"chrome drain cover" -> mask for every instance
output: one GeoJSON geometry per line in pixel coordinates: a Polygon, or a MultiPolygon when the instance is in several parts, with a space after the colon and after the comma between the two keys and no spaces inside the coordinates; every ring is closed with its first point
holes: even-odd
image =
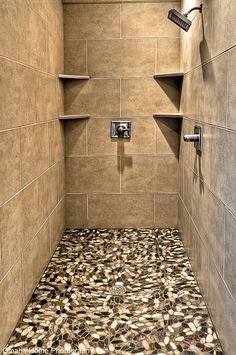
{"type": "Polygon", "coordinates": [[[124,295],[126,291],[126,288],[123,286],[114,286],[110,288],[110,293],[113,295],[124,295]]]}

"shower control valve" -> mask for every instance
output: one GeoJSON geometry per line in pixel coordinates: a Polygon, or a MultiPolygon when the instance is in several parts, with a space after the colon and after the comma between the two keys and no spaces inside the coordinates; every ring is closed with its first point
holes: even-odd
{"type": "Polygon", "coordinates": [[[194,146],[196,150],[197,154],[201,154],[202,150],[202,127],[198,126],[195,126],[194,129],[194,134],[185,134],[183,138],[185,142],[194,142],[194,146]]]}
{"type": "Polygon", "coordinates": [[[131,134],[131,122],[129,121],[112,121],[111,124],[111,138],[130,138],[131,134]]]}

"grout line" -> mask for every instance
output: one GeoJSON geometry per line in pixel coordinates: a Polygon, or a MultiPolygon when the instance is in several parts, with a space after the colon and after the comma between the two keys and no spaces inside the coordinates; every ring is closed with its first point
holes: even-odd
{"type": "Polygon", "coordinates": [[[222,278],[225,279],[225,268],[226,254],[225,256],[226,252],[226,208],[224,208],[224,232],[223,239],[224,237],[223,257],[223,263],[222,278]]]}
{"type": "Polygon", "coordinates": [[[30,123],[25,124],[9,128],[1,129],[0,128],[0,133],[10,131],[33,126],[46,124],[54,122],[59,121],[58,117],[57,119],[48,120],[44,121],[37,121],[30,123]]]}
{"type": "MultiPolygon", "coordinates": [[[[178,192],[95,192],[97,191],[89,193],[92,195],[155,195],[153,196],[158,195],[156,196],[163,195],[178,195],[178,192]]],[[[86,192],[66,192],[66,196],[69,195],[85,195],[88,193],[86,192]]]]}
{"type": "Polygon", "coordinates": [[[212,127],[216,129],[218,129],[226,131],[233,133],[236,133],[236,128],[232,128],[226,127],[211,123],[202,121],[201,120],[197,120],[193,118],[183,115],[183,118],[187,120],[195,122],[196,121],[201,124],[204,125],[206,125],[212,127]]]}
{"type": "Polygon", "coordinates": [[[122,117],[122,109],[121,104],[122,90],[121,85],[122,87],[122,82],[120,78],[119,84],[119,88],[120,100],[119,99],[120,103],[120,117],[122,117]]]}
{"type": "Polygon", "coordinates": [[[158,47],[158,40],[156,40],[155,47],[155,73],[157,73],[157,67],[158,53],[157,55],[158,47]]]}
{"type": "Polygon", "coordinates": [[[153,218],[154,228],[156,225],[156,217],[155,219],[156,213],[155,214],[156,210],[156,202],[155,195],[154,193],[153,198],[154,199],[153,202],[154,202],[153,209],[153,218]]]}
{"type": "Polygon", "coordinates": [[[120,34],[120,40],[122,37],[121,22],[121,16],[122,6],[121,8],[122,4],[120,2],[119,7],[119,20],[120,34]]]}
{"type": "Polygon", "coordinates": [[[119,172],[120,178],[120,193],[122,193],[122,158],[120,154],[119,159],[119,166],[120,164],[119,168],[120,174],[119,172]]]}
{"type": "Polygon", "coordinates": [[[87,219],[87,224],[88,226],[89,216],[89,197],[87,193],[86,197],[87,211],[86,215],[87,219]]]}
{"type": "MultiPolygon", "coordinates": [[[[121,156],[132,156],[149,157],[175,157],[177,156],[173,153],[137,153],[134,153],[130,154],[125,154],[121,156]]],[[[66,155],[65,158],[86,158],[91,157],[89,158],[107,157],[116,157],[120,155],[110,154],[90,154],[89,156],[87,155],[66,155]]]]}
{"type": "Polygon", "coordinates": [[[88,72],[89,74],[88,69],[89,71],[88,64],[88,41],[86,38],[85,42],[86,50],[86,71],[87,75],[89,75],[88,72]]]}
{"type": "MultiPolygon", "coordinates": [[[[174,37],[166,36],[140,36],[138,37],[129,36],[125,37],[118,37],[100,38],[89,38],[88,40],[96,42],[103,41],[113,41],[122,39],[123,40],[141,40],[148,39],[146,40],[161,39],[180,39],[180,37],[178,36],[172,36],[174,37]]],[[[85,38],[65,38],[66,41],[82,41],[87,39],[87,37],[85,38]]]]}

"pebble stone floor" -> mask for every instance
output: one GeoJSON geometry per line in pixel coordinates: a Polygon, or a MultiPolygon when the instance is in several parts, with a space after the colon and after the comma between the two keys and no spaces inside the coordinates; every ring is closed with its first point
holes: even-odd
{"type": "Polygon", "coordinates": [[[9,354],[21,353],[26,354],[37,354],[41,353],[56,354],[156,354],[160,355],[165,354],[223,354],[213,325],[195,279],[187,256],[177,229],[165,229],[81,230],[72,229],[66,231],[7,345],[4,353],[9,354]]]}

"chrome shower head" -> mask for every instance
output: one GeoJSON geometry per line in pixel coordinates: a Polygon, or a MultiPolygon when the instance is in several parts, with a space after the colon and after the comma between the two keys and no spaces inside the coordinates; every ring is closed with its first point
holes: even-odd
{"type": "Polygon", "coordinates": [[[202,3],[200,6],[191,8],[187,13],[182,14],[175,9],[173,9],[169,10],[168,17],[170,20],[176,24],[181,28],[187,32],[191,26],[192,24],[192,22],[187,18],[190,13],[195,10],[200,10],[198,11],[202,12],[202,3]]]}
{"type": "Polygon", "coordinates": [[[171,9],[170,11],[169,9],[168,17],[169,19],[180,27],[187,32],[192,24],[192,23],[187,17],[176,10],[175,9],[171,9]]]}

